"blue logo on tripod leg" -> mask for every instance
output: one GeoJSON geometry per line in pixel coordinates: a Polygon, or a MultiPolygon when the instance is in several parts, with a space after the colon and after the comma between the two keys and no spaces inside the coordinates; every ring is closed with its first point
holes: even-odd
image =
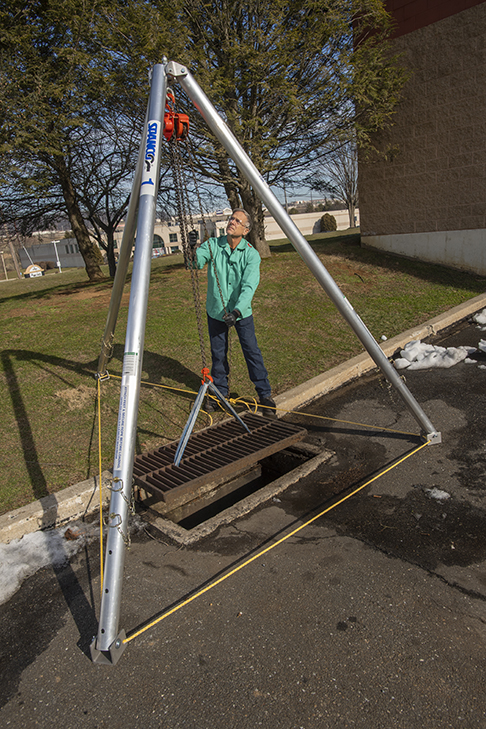
{"type": "Polygon", "coordinates": [[[157,161],[160,144],[160,131],[161,127],[160,122],[153,120],[148,122],[146,146],[144,160],[144,167],[142,175],[141,190],[141,194],[148,194],[155,195],[156,186],[155,182],[157,161]]]}

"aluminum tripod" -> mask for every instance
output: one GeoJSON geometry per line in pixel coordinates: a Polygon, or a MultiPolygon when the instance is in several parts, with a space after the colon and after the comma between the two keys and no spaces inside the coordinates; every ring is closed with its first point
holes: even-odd
{"type": "MultiPolygon", "coordinates": [[[[184,65],[165,61],[154,67],[143,153],[139,158],[134,188],[140,187],[137,234],[126,337],[113,473],[117,488],[112,488],[108,523],[109,527],[101,609],[98,635],[91,648],[94,662],[116,663],[124,648],[124,633],[118,629],[124,561],[128,530],[128,509],[131,498],[133,466],[142,361],[157,188],[160,162],[160,144],[168,78],[179,83],[213,132],[271,213],[283,231],[387,379],[393,385],[420,426],[423,435],[432,443],[440,443],[441,437],[351,305],[282,206],[207,97],[184,65]]],[[[111,342],[126,269],[120,273],[121,289],[119,283],[114,295],[119,297],[105,329],[103,347],[111,342]]],[[[127,267],[131,249],[130,235],[135,231],[129,231],[121,247],[127,267]]],[[[107,356],[102,350],[99,376],[103,375],[107,356]]],[[[129,212],[134,220],[135,201],[129,212]]],[[[199,396],[199,408],[207,388],[199,396]]]]}
{"type": "MultiPolygon", "coordinates": [[[[118,627],[125,553],[128,540],[128,515],[132,494],[132,481],[138,410],[152,250],[160,165],[160,152],[167,83],[165,64],[157,64],[153,70],[145,136],[143,163],[137,166],[136,181],[139,187],[137,235],[134,257],[123,365],[113,472],[113,485],[107,522],[108,533],[98,636],[90,648],[94,662],[115,664],[124,649],[124,633],[118,633],[118,627]]],[[[127,266],[130,255],[128,239],[124,250],[127,266]]],[[[116,294],[122,291],[123,281],[116,294]]]]}

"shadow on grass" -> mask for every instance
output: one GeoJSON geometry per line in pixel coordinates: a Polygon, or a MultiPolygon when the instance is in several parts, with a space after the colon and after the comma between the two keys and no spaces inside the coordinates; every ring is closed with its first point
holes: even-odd
{"type": "MultiPolygon", "coordinates": [[[[34,499],[40,499],[44,513],[38,526],[41,530],[47,528],[57,516],[58,501],[55,494],[49,494],[48,486],[40,461],[32,426],[15,365],[20,362],[32,362],[45,369],[49,367],[50,376],[56,376],[65,384],[72,386],[67,376],[69,372],[94,378],[97,368],[97,359],[83,364],[72,360],[44,354],[29,350],[4,350],[1,354],[1,360],[18,429],[22,453],[31,485],[34,499]],[[52,373],[51,367],[57,367],[65,371],[66,375],[52,373]]],[[[90,643],[97,630],[97,622],[90,578],[89,582],[90,598],[86,596],[67,555],[64,561],[60,563],[58,551],[53,547],[51,555],[52,568],[66,603],[79,632],[78,646],[88,657],[90,643]]],[[[151,381],[160,382],[163,376],[170,377],[190,388],[198,387],[199,380],[197,375],[172,358],[152,352],[144,352],[144,370],[148,372],[151,381]]],[[[123,345],[116,345],[113,355],[123,358],[123,345]]],[[[90,450],[95,430],[96,406],[93,413],[93,425],[90,438],[90,450]]],[[[47,540],[48,550],[51,542],[47,540]]]]}
{"type": "Polygon", "coordinates": [[[85,281],[69,282],[67,283],[57,282],[51,285],[36,289],[1,297],[5,301],[19,302],[44,299],[53,296],[66,296],[87,291],[91,291],[96,292],[104,290],[111,291],[113,281],[107,278],[102,281],[93,282],[85,281]]]}
{"type": "MultiPolygon", "coordinates": [[[[0,290],[0,299],[15,302],[38,300],[55,296],[65,297],[86,292],[92,292],[97,293],[105,290],[110,296],[114,280],[108,276],[101,280],[92,282],[88,280],[73,281],[65,282],[57,276],[52,275],[35,281],[39,288],[9,295],[7,288],[0,290]]],[[[174,271],[184,270],[185,268],[182,257],[177,255],[173,257],[167,257],[167,260],[157,259],[152,267],[151,276],[151,281],[160,279],[174,271]]],[[[126,276],[125,285],[130,285],[132,274],[130,270],[126,276]]],[[[16,287],[22,285],[25,281],[15,281],[16,287]]]]}
{"type": "MultiPolygon", "coordinates": [[[[423,262],[416,259],[411,259],[367,248],[361,247],[361,238],[359,233],[353,233],[341,235],[323,234],[308,236],[308,242],[316,254],[330,255],[344,259],[350,262],[361,263],[392,272],[400,272],[410,277],[445,286],[470,290],[479,294],[484,292],[486,277],[452,268],[434,263],[423,262]]],[[[292,243],[284,241],[269,245],[273,256],[283,253],[296,252],[292,243]]]]}
{"type": "MultiPolygon", "coordinates": [[[[11,399],[16,421],[19,426],[19,432],[25,463],[33,489],[35,499],[49,496],[47,485],[39,460],[33,433],[18,381],[12,361],[12,352],[4,351],[2,355],[2,361],[6,375],[11,399]]],[[[48,538],[45,543],[50,556],[52,568],[67,605],[78,629],[80,637],[79,645],[86,655],[90,645],[85,645],[86,625],[88,624],[90,633],[96,626],[96,618],[94,604],[89,602],[70,563],[67,551],[64,560],[59,559],[58,550],[48,538]]],[[[51,494],[51,498],[40,501],[44,514],[38,526],[41,530],[51,524],[57,517],[57,501],[55,494],[51,494]],[[53,517],[53,508],[56,508],[56,515],[53,517]]]]}
{"type": "MultiPolygon", "coordinates": [[[[29,362],[48,372],[50,376],[59,379],[65,386],[74,387],[66,375],[70,372],[94,380],[97,369],[98,359],[84,363],[30,350],[12,349],[1,352],[1,361],[6,380],[9,395],[18,429],[22,453],[31,485],[34,499],[39,499],[50,494],[39,459],[32,427],[22,392],[22,386],[16,371],[16,363],[29,362]],[[52,372],[54,367],[59,368],[62,372],[52,372]]],[[[185,388],[198,391],[200,383],[199,375],[186,367],[176,359],[150,351],[144,351],[143,368],[148,374],[149,383],[159,384],[166,378],[175,381],[185,388]]],[[[113,357],[122,361],[125,347],[120,344],[114,347],[113,357]]],[[[95,431],[93,426],[91,441],[95,431]]]]}

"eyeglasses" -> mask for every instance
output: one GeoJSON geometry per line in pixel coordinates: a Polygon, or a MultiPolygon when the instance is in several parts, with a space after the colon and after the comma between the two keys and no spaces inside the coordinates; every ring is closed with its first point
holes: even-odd
{"type": "Polygon", "coordinates": [[[228,224],[233,221],[241,225],[246,228],[248,227],[248,223],[246,222],[244,222],[234,216],[232,216],[228,218],[227,223],[228,224]]]}

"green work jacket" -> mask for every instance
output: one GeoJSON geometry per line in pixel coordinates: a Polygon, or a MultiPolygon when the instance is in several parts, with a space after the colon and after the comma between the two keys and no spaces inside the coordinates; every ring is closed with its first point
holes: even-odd
{"type": "Polygon", "coordinates": [[[225,312],[231,312],[235,309],[239,310],[244,319],[252,314],[251,302],[260,280],[260,256],[256,249],[243,237],[236,249],[232,250],[225,235],[218,238],[211,238],[203,243],[196,250],[197,267],[201,269],[208,263],[208,281],[206,307],[208,315],[213,318],[222,321],[225,312]],[[221,289],[221,295],[218,286],[218,279],[221,289]]]}

